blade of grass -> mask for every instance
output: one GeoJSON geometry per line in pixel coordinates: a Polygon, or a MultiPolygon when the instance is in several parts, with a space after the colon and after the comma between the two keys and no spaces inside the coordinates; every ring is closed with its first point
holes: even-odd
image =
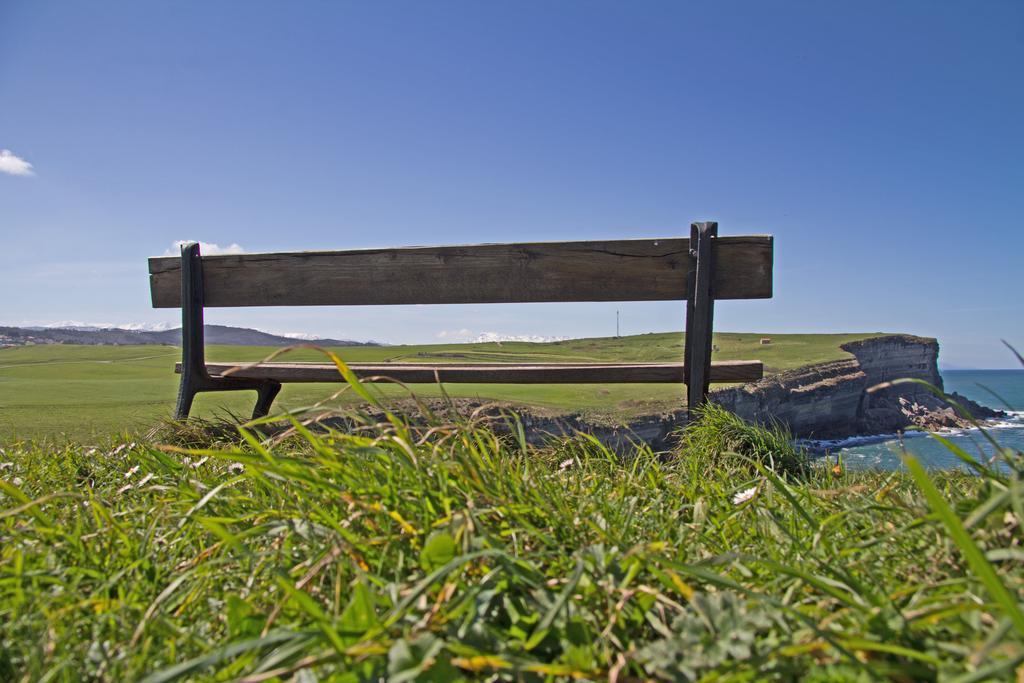
{"type": "Polygon", "coordinates": [[[1024,614],[1015,598],[1001,581],[994,568],[975,543],[959,518],[946,502],[919,461],[912,455],[904,453],[903,461],[932,509],[938,516],[975,576],[985,587],[992,598],[1012,621],[1019,634],[1024,635],[1024,614]]]}

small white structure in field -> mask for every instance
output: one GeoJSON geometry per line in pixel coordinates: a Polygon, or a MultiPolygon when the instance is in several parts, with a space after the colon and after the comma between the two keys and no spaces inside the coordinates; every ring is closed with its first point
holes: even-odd
{"type": "Polygon", "coordinates": [[[772,343],[772,339],[770,338],[766,337],[760,339],[760,344],[763,345],[768,345],[772,343]]]}

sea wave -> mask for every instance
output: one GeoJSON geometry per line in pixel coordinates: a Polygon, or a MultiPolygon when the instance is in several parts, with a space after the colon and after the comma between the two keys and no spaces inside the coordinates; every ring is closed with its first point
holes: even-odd
{"type": "Polygon", "coordinates": [[[903,439],[927,436],[929,432],[917,431],[911,431],[903,433],[889,433],[853,436],[837,439],[799,439],[794,441],[794,445],[804,448],[815,453],[842,449],[860,445],[872,444],[903,439]]]}
{"type": "Polygon", "coordinates": [[[998,418],[982,421],[979,427],[955,428],[945,428],[937,430],[910,430],[900,433],[887,433],[871,435],[860,435],[837,439],[799,439],[794,441],[794,445],[806,449],[812,453],[822,453],[840,450],[858,446],[924,437],[934,434],[945,437],[965,436],[983,430],[1024,429],[1024,411],[1005,411],[1008,417],[1004,418],[998,418]]]}

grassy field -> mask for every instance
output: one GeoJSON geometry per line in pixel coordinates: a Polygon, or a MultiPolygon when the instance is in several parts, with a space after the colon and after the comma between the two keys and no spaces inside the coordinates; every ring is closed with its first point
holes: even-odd
{"type": "MultiPolygon", "coordinates": [[[[0,439],[88,440],[116,433],[133,433],[144,430],[171,414],[178,385],[172,368],[181,351],[175,347],[41,345],[0,350],[0,439]]],[[[477,361],[500,362],[533,361],[562,362],[614,361],[630,362],[676,361],[682,358],[683,335],[667,333],[614,338],[585,339],[551,343],[503,343],[334,348],[346,361],[464,362],[477,361]]],[[[450,395],[509,402],[548,412],[585,412],[598,419],[616,419],[675,408],[683,402],[683,387],[676,385],[449,385],[450,395]]],[[[759,345],[760,334],[715,334],[716,360],[761,359],[769,373],[847,356],[838,345],[871,335],[771,335],[772,345],[759,345]]],[[[208,418],[232,413],[247,416],[251,410],[251,392],[199,395],[194,414],[208,418]]],[[[292,408],[319,401],[332,392],[330,385],[286,385],[277,406],[292,408]]],[[[210,346],[206,355],[210,361],[255,361],[273,353],[273,348],[210,346]]],[[[312,350],[297,350],[284,358],[291,360],[324,361],[324,357],[312,350]]],[[[415,390],[421,396],[438,396],[438,387],[419,385],[415,390]]],[[[383,388],[384,394],[398,394],[396,388],[383,388]]]]}
{"type": "Polygon", "coordinates": [[[910,459],[907,472],[848,472],[838,465],[808,467],[783,434],[766,432],[713,408],[688,430],[678,453],[660,457],[643,448],[619,456],[580,436],[535,450],[513,434],[499,437],[485,425],[439,421],[414,434],[398,419],[346,432],[298,433],[263,442],[252,432],[211,442],[208,432],[167,431],[151,441],[66,447],[8,446],[0,456],[0,681],[397,681],[928,681],[1020,680],[1024,673],[1023,456],[989,447],[999,466],[928,474],[910,459]]]}

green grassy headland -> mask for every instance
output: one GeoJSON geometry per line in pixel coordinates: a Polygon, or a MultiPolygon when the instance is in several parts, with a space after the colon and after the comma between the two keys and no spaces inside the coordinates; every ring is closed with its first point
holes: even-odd
{"type": "MultiPolygon", "coordinates": [[[[143,430],[171,414],[178,380],[172,369],[181,352],[177,347],[40,345],[0,349],[0,439],[85,439],[143,430]]],[[[675,332],[612,338],[592,338],[549,343],[498,343],[336,348],[332,350],[349,362],[399,361],[404,362],[642,362],[677,361],[682,358],[684,336],[675,332]]],[[[501,401],[547,413],[581,412],[597,419],[620,419],[677,408],[683,404],[684,389],[679,385],[448,385],[446,389],[451,396],[501,401]]],[[[722,333],[714,335],[715,360],[762,359],[769,374],[809,364],[846,357],[839,345],[871,334],[792,334],[722,333]],[[772,337],[770,346],[758,343],[762,336],[772,337]]],[[[206,393],[197,398],[194,414],[201,417],[222,416],[229,413],[248,417],[253,401],[252,392],[206,393]]],[[[330,385],[285,385],[276,407],[292,408],[311,404],[333,393],[330,385]]],[[[263,359],[277,349],[268,347],[209,346],[206,353],[209,361],[253,361],[263,359]]],[[[299,349],[277,359],[326,362],[327,358],[313,350],[299,349]]],[[[437,386],[415,385],[415,394],[431,398],[439,394],[437,386]]],[[[401,395],[401,388],[377,385],[384,395],[401,395]]]]}

